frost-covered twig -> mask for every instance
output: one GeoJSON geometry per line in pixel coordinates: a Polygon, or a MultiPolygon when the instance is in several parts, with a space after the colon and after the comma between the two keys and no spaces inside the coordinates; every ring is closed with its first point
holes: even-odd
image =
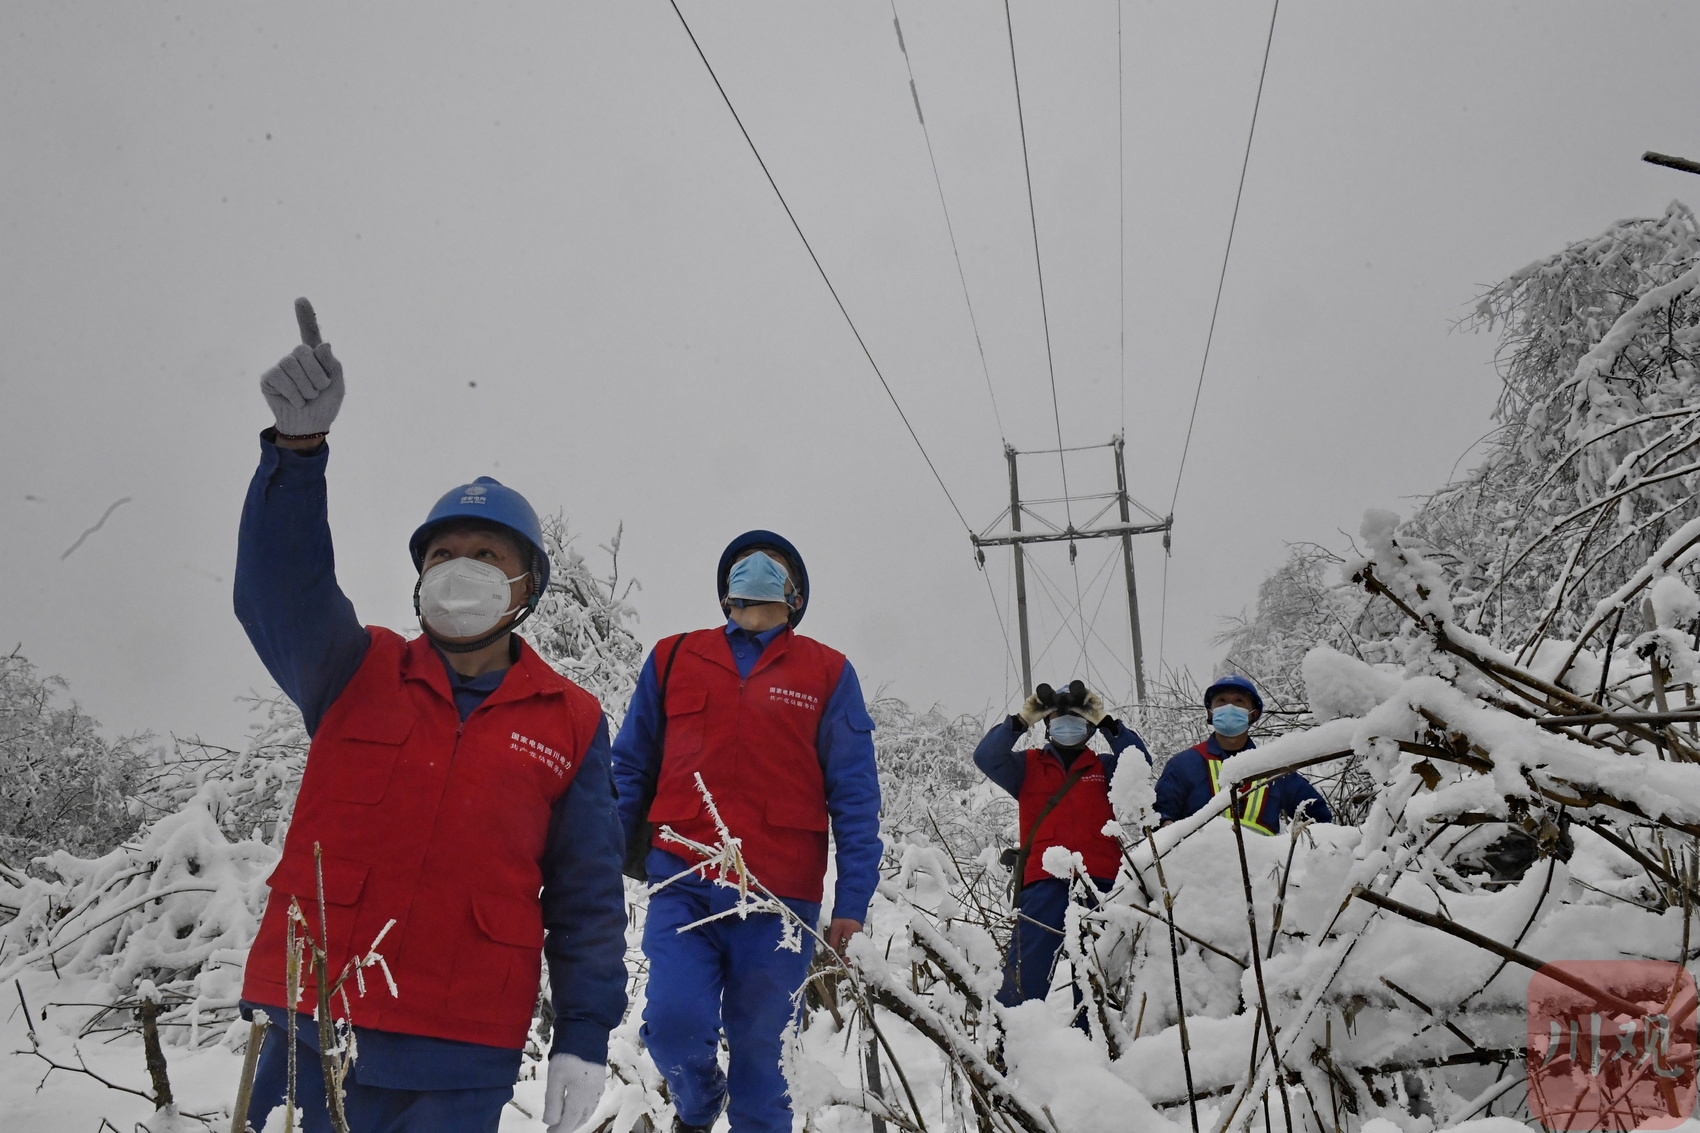
{"type": "MultiPolygon", "coordinates": [[[[328,910],[324,887],[321,843],[313,843],[319,928],[317,937],[294,896],[287,909],[286,976],[290,1001],[290,1051],[293,1064],[295,1017],[300,997],[299,976],[303,966],[313,975],[315,986],[314,1018],[318,1033],[318,1054],[324,1082],[328,1119],[335,1133],[350,1133],[344,1110],[344,1084],[358,1054],[351,1009],[346,992],[347,981],[354,978],[360,995],[366,994],[363,969],[380,966],[392,997],[400,994],[379,947],[396,919],[387,920],[365,952],[353,954],[334,977],[330,974],[328,910]],[[341,1018],[336,1017],[335,1004],[340,997],[343,1007],[341,1018]]],[[[291,1065],[290,1072],[292,1087],[294,1070],[291,1065]]]]}
{"type": "MultiPolygon", "coordinates": [[[[1244,794],[1236,788],[1232,794],[1229,817],[1235,839],[1243,885],[1252,969],[1259,997],[1259,1011],[1267,1036],[1271,1056],[1280,1069],[1277,1035],[1270,1007],[1261,956],[1251,878],[1245,852],[1243,815],[1244,807],[1244,794]]],[[[1285,1090],[1280,1090],[1286,1133],[1292,1133],[1292,1117],[1289,1099],[1285,1090]]]]}
{"type": "Polygon", "coordinates": [[[1191,1051],[1180,968],[1177,934],[1173,916],[1173,895],[1167,884],[1161,856],[1158,852],[1154,830],[1148,826],[1145,831],[1151,851],[1151,863],[1156,872],[1164,904],[1164,914],[1169,930],[1170,955],[1179,1037],[1192,1131],[1199,1133],[1200,1126],[1195,1097],[1196,1093],[1191,1062],[1191,1051]]]}

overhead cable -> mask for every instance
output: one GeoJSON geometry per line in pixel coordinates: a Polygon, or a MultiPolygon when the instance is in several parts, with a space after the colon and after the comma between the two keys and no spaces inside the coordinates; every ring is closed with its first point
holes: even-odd
{"type": "Polygon", "coordinates": [[[985,579],[989,595],[1005,646],[1006,669],[1005,676],[1005,687],[1008,688],[1012,670],[1018,670],[1019,666],[1014,657],[1014,649],[1003,616],[1002,611],[990,579],[988,570],[983,568],[979,571],[985,579]]]}
{"type": "Polygon", "coordinates": [[[1001,420],[980,331],[972,304],[963,266],[930,136],[930,131],[924,119],[912,65],[907,49],[894,0],[890,0],[894,26],[909,78],[910,89],[923,135],[946,227],[986,385],[1000,436],[1007,443],[1007,435],[1001,420]]]}
{"type": "Polygon", "coordinates": [[[1125,98],[1123,90],[1124,65],[1123,60],[1123,0],[1117,0],[1118,188],[1118,277],[1120,422],[1122,437],[1126,437],[1126,253],[1125,218],[1126,214],[1125,165],[1125,98]]]}
{"type": "Polygon", "coordinates": [[[1252,149],[1279,5],[1279,0],[1274,0],[1247,141],[1225,248],[1192,407],[1169,510],[1172,516],[1179,492],[1192,436],[1228,267],[1235,230],[1252,149]]]}
{"type": "MultiPolygon", "coordinates": [[[[1066,519],[1069,526],[1073,526],[1066,462],[1060,422],[1060,411],[1039,240],[1036,222],[1036,211],[1017,60],[1009,0],[1004,0],[1013,82],[1029,209],[1030,222],[1051,396],[1056,433],[1066,519]]],[[[1069,561],[1074,577],[1077,600],[1076,604],[1080,609],[1084,637],[1084,609],[1078,575],[1075,544],[1071,541],[1069,545],[1069,561]]]]}
{"type": "Polygon", "coordinates": [[[1159,628],[1158,671],[1160,679],[1165,669],[1164,653],[1166,642],[1166,615],[1169,555],[1165,554],[1163,561],[1163,571],[1161,589],[1159,628]]]}
{"type": "Polygon", "coordinates": [[[879,381],[963,527],[972,536],[973,531],[942,478],[884,375],[769,169],[676,0],[668,0],[784,210],[879,381]]]}
{"type": "Polygon", "coordinates": [[[1055,371],[1039,241],[1037,231],[1031,168],[1024,120],[1024,116],[1009,0],[1004,0],[1019,132],[1023,159],[1038,288],[1051,395],[1065,499],[1068,495],[1066,464],[1064,457],[1055,371]]]}

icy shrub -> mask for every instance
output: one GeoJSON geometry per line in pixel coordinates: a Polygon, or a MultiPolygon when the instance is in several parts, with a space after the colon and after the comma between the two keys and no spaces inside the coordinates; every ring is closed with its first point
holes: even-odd
{"type": "Polygon", "coordinates": [[[148,776],[137,788],[138,803],[148,818],[171,814],[194,798],[207,783],[220,783],[225,804],[217,811],[221,828],[232,838],[254,836],[281,847],[310,743],[299,709],[276,688],[246,697],[253,715],[245,748],[237,750],[194,739],[177,739],[172,752],[151,768],[148,776]]]}
{"type": "Polygon", "coordinates": [[[533,616],[522,626],[520,632],[551,666],[597,697],[608,717],[611,735],[616,732],[628,706],[647,650],[632,631],[639,614],[628,600],[633,589],[642,589],[634,578],[621,583],[618,560],[621,531],[602,550],[610,557],[610,575],[598,578],[575,547],[564,518],[557,514],[543,520],[544,539],[551,561],[551,581],[533,616]]]}
{"type": "Polygon", "coordinates": [[[1603,600],[1694,512],[1700,485],[1700,391],[1696,387],[1696,360],[1700,345],[1700,228],[1689,208],[1674,202],[1661,217],[1625,221],[1522,269],[1486,293],[1477,307],[1476,325],[1501,332],[1499,424],[1480,467],[1434,496],[1415,516],[1405,538],[1426,544],[1454,576],[1460,622],[1527,658],[1539,634],[1573,637],[1603,600]]]}
{"type": "Polygon", "coordinates": [[[93,974],[112,990],[115,1008],[133,1000],[144,981],[156,986],[167,1009],[161,1023],[188,1024],[165,1032],[179,1041],[219,1040],[237,1005],[245,956],[264,906],[265,884],[279,851],[257,839],[228,840],[219,822],[228,802],[222,783],[207,783],[181,809],[152,823],[138,840],[93,859],[58,850],[39,861],[43,877],[0,879],[0,905],[14,914],[0,930],[0,977],[8,977],[28,965],[51,966],[62,975],[93,974]]]}
{"type": "Polygon", "coordinates": [[[43,677],[18,650],[0,657],[0,862],[22,871],[36,855],[57,849],[83,855],[102,854],[134,833],[143,820],[129,800],[148,763],[150,736],[139,734],[108,741],[99,734],[97,721],[63,698],[66,686],[59,677],[43,677]]]}
{"type": "Polygon", "coordinates": [[[867,705],[876,725],[874,736],[882,793],[882,829],[890,849],[909,842],[941,846],[963,861],[975,859],[988,845],[1008,845],[1013,836],[1015,813],[1014,801],[983,778],[971,757],[987,726],[976,716],[947,717],[935,707],[920,713],[897,697],[877,696],[867,705]]]}

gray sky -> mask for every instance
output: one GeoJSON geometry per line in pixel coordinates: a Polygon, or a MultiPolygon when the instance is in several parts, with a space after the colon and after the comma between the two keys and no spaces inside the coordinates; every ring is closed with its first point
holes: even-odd
{"type": "MultiPolygon", "coordinates": [[[[643,639],[715,621],[711,569],[724,540],[753,525],[786,531],[807,556],[817,591],[806,629],[850,654],[868,686],[956,710],[1001,709],[1012,688],[1004,638],[961,525],[907,436],[664,1],[562,5],[15,3],[0,9],[0,412],[1,638],[55,673],[109,726],[240,737],[239,693],[268,683],[229,609],[236,522],[267,414],[255,381],[296,340],[290,300],[310,295],[348,373],[348,397],[332,441],[331,506],[341,580],[365,620],[403,628],[410,620],[406,534],[446,487],[490,472],[570,520],[589,556],[624,521],[623,573],[640,577],[643,639]],[[115,499],[131,497],[66,561],[58,557],[115,499]]],[[[1244,609],[1290,540],[1336,541],[1369,506],[1408,509],[1490,425],[1492,339],[1452,329],[1484,285],[1621,217],[1657,213],[1694,182],[1636,160],[1648,148],[1700,156],[1693,59],[1700,8],[1690,4],[1283,3],[1240,223],[1166,573],[1155,538],[1136,548],[1148,652],[1203,672],[1222,616],[1244,609]]],[[[1169,509],[1270,13],[1266,3],[1123,3],[1126,301],[1119,305],[1116,3],[1016,0],[1014,12],[1063,437],[1069,445],[1103,442],[1126,422],[1132,492],[1159,513],[1169,509]]],[[[978,529],[1008,501],[1001,445],[886,0],[818,4],[691,1],[685,12],[964,515],[978,529]]],[[[1007,439],[1028,450],[1056,444],[1001,4],[898,3],[1007,439]]],[[[1100,634],[1124,650],[1125,604],[1114,586],[1099,608],[1106,544],[1083,544],[1077,568],[1100,634]]],[[[1072,676],[1081,651],[1065,630],[1038,673],[1072,676]]],[[[1037,565],[1072,604],[1066,553],[1052,548],[1037,565]]],[[[1032,495],[1055,489],[1055,462],[1023,461],[1032,495]]],[[[1058,633],[1057,612],[1035,597],[1035,641],[1058,633]]],[[[1069,473],[1079,491],[1108,454],[1082,454],[1069,473]]],[[[986,576],[1008,618],[1007,554],[986,576]]],[[[1096,644],[1092,673],[1121,671],[1096,644]]]]}

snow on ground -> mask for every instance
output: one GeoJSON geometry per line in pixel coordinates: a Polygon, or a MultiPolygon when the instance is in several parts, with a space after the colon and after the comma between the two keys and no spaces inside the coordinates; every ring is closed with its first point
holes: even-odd
{"type": "MultiPolygon", "coordinates": [[[[156,1107],[145,1098],[111,1089],[82,1073],[54,1070],[30,1053],[32,1025],[43,1054],[62,1064],[77,1066],[79,1054],[90,1070],[117,1085],[147,1093],[151,1089],[139,1035],[76,1037],[96,1009],[68,1005],[109,1002],[113,993],[103,982],[89,977],[57,979],[51,971],[30,970],[5,989],[5,1005],[0,1010],[0,1090],[6,1133],[95,1133],[103,1119],[126,1131],[152,1118],[156,1107]],[[17,998],[20,987],[31,1011],[27,1020],[17,998]]],[[[240,1053],[215,1044],[196,1049],[173,1045],[165,1047],[171,1083],[182,1113],[209,1115],[228,1130],[229,1112],[242,1061],[240,1053]]]]}
{"type": "MultiPolygon", "coordinates": [[[[52,972],[31,970],[5,989],[4,1006],[0,1008],[0,1129],[7,1133],[96,1133],[104,1121],[127,1133],[140,1128],[162,1133],[166,1124],[155,1120],[155,1108],[149,1099],[108,1087],[81,1072],[54,1070],[31,1052],[32,1025],[42,1053],[62,1065],[76,1066],[80,1057],[89,1070],[117,1086],[149,1094],[151,1087],[138,1034],[76,1036],[97,1009],[73,1004],[98,1004],[114,998],[110,986],[89,977],[55,978],[52,972]],[[31,1011],[28,1020],[19,1005],[19,988],[31,1011]]],[[[201,1117],[220,1133],[228,1129],[242,1062],[240,1039],[226,1044],[207,1034],[198,1048],[168,1043],[164,1048],[172,1089],[181,1114],[201,1117]]],[[[514,1101],[503,1111],[501,1133],[542,1133],[541,1113],[544,1087],[535,1077],[517,1083],[514,1101]]],[[[182,1128],[202,1129],[202,1122],[186,1122],[182,1128]]],[[[529,1062],[524,1073],[534,1076],[537,1064],[529,1062]]]]}

